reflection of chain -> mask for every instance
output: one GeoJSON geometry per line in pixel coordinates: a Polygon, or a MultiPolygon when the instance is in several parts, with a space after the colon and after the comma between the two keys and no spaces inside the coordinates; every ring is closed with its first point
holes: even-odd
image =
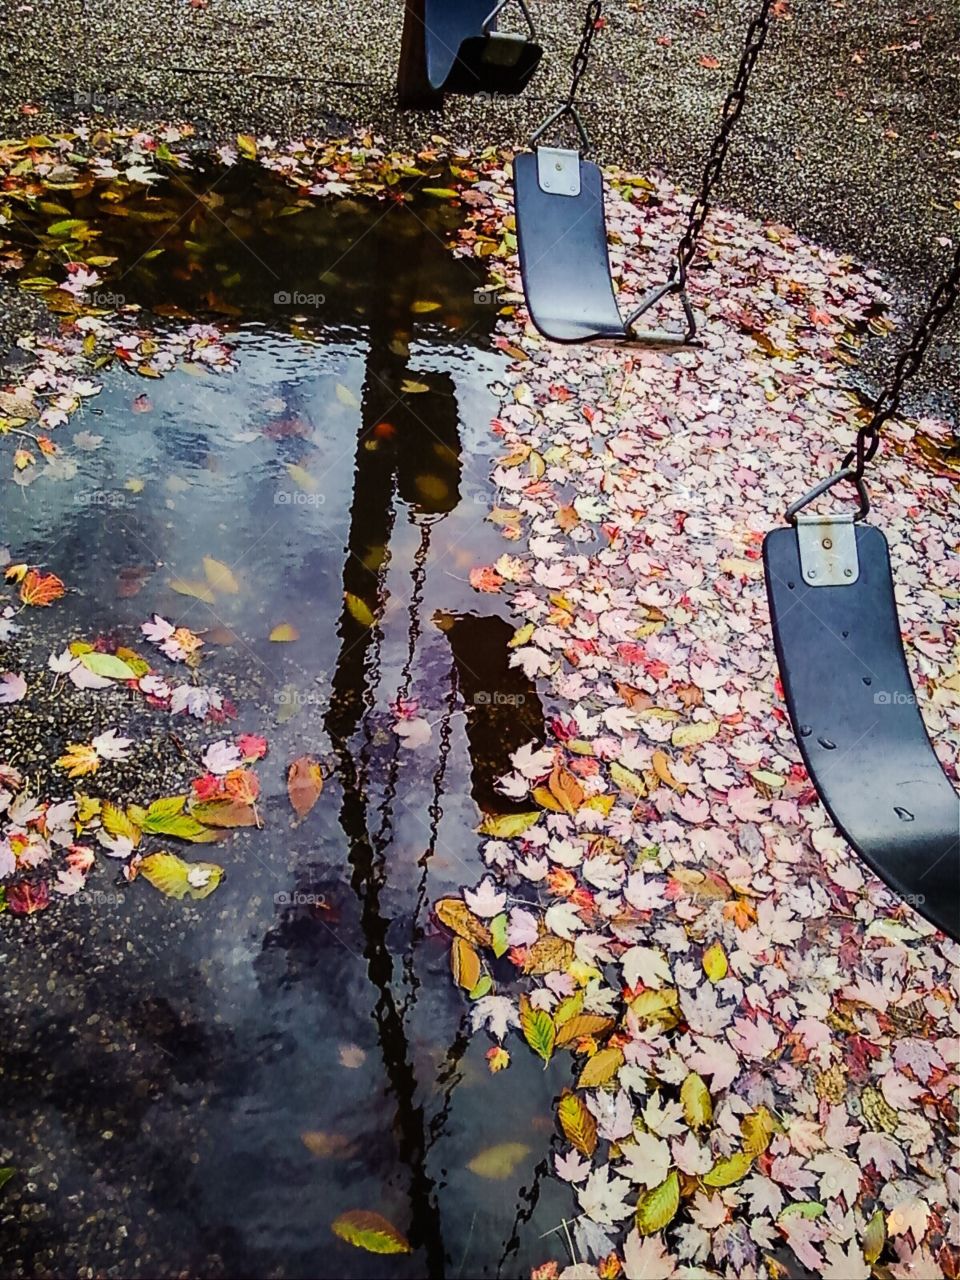
{"type": "Polygon", "coordinates": [[[580,83],[588,67],[592,44],[602,13],[602,0],[590,0],[585,17],[580,42],[572,63],[572,79],[567,101],[567,106],[572,106],[578,92],[580,83]]]}
{"type": "Polygon", "coordinates": [[[687,227],[678,248],[678,261],[673,273],[681,286],[685,283],[686,273],[696,253],[698,241],[711,206],[714,189],[721,175],[732,132],[742,112],[750,76],[765,42],[770,23],[773,0],[763,0],[759,12],[749,27],[736,77],[724,103],[720,128],[716,136],[703,172],[700,191],[690,208],[687,227]]]}
{"type": "Polygon", "coordinates": [[[955,304],[960,293],[960,245],[958,243],[951,268],[941,279],[906,348],[898,360],[892,381],[881,393],[875,404],[872,419],[859,429],[854,449],[849,452],[842,465],[845,470],[855,465],[856,478],[862,478],[867,463],[873,459],[879,449],[881,428],[898,410],[904,385],[920,368],[929,345],[938,329],[955,304]]]}

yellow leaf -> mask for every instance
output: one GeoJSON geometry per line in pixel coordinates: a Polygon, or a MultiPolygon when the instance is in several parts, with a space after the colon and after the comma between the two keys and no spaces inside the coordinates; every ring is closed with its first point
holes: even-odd
{"type": "Polygon", "coordinates": [[[707,1186],[717,1188],[727,1187],[741,1180],[749,1171],[753,1163],[753,1156],[744,1151],[734,1153],[728,1157],[722,1157],[718,1159],[711,1170],[703,1175],[702,1181],[707,1186]]]}
{"type": "Polygon", "coordinates": [[[57,766],[66,769],[69,777],[74,778],[92,774],[99,768],[100,758],[95,749],[89,745],[69,743],[66,752],[56,760],[57,766]]]}
{"type": "Polygon", "coordinates": [[[214,593],[206,583],[198,581],[190,581],[177,578],[169,580],[168,586],[177,593],[188,596],[202,601],[211,605],[215,603],[214,593]]]}
{"type": "Polygon", "coordinates": [[[886,1240],[886,1224],[883,1209],[877,1209],[865,1228],[862,1238],[862,1251],[865,1261],[872,1266],[876,1262],[883,1250],[886,1240]]]}
{"type": "Polygon", "coordinates": [[[439,920],[461,938],[480,946],[490,947],[492,943],[492,937],[489,928],[478,919],[461,899],[447,898],[436,902],[434,909],[439,920]]]}
{"type": "Polygon", "coordinates": [[[646,783],[640,776],[617,762],[613,762],[610,767],[611,777],[620,790],[642,797],[646,795],[647,791],[646,783]]]}
{"type": "Polygon", "coordinates": [[[257,142],[255,136],[248,134],[236,134],[237,145],[240,152],[244,157],[251,160],[256,159],[258,153],[257,142]]]}
{"type": "Polygon", "coordinates": [[[269,640],[275,642],[293,642],[299,639],[300,634],[296,627],[288,623],[281,623],[274,627],[269,634],[269,640]]]}
{"type": "Polygon", "coordinates": [[[143,491],[145,487],[145,483],[141,478],[135,477],[130,477],[124,484],[124,489],[135,494],[143,491]]]}
{"type": "Polygon", "coordinates": [[[440,302],[425,300],[417,300],[412,303],[410,309],[415,314],[427,314],[439,310],[442,304],[440,302]]]}
{"type": "Polygon", "coordinates": [[[476,951],[469,941],[459,936],[454,939],[451,951],[451,968],[454,980],[457,984],[469,992],[475,987],[481,976],[481,964],[480,959],[476,951]]]}
{"type": "Polygon", "coordinates": [[[697,1072],[691,1072],[685,1079],[681,1087],[680,1098],[686,1122],[691,1129],[699,1129],[708,1126],[713,1115],[712,1102],[709,1091],[702,1077],[697,1072]]]}
{"type": "Polygon", "coordinates": [[[595,1014],[584,1014],[580,1013],[565,1020],[557,1034],[557,1045],[562,1047],[581,1039],[588,1038],[596,1038],[606,1034],[615,1027],[615,1019],[595,1014]]]}
{"type": "Polygon", "coordinates": [[[740,1127],[743,1140],[743,1148],[746,1153],[754,1158],[764,1153],[768,1148],[774,1132],[779,1129],[783,1130],[766,1106],[759,1106],[757,1110],[742,1118],[740,1127]]]}
{"type": "Polygon", "coordinates": [[[727,957],[722,945],[718,942],[714,942],[703,954],[702,963],[705,974],[712,983],[717,983],[725,978],[729,969],[727,957]]]}
{"type": "Polygon", "coordinates": [[[512,638],[508,643],[508,647],[513,648],[522,647],[528,644],[534,633],[536,624],[528,623],[516,630],[512,638]]]}
{"type": "Polygon", "coordinates": [[[681,794],[686,791],[686,784],[679,782],[673,775],[670,768],[670,761],[665,752],[656,749],[652,756],[652,763],[653,769],[658,778],[667,786],[681,794]]]}
{"type": "Polygon", "coordinates": [[[209,863],[188,863],[175,855],[165,852],[160,852],[146,856],[140,864],[140,874],[153,886],[166,896],[181,900],[185,897],[196,899],[206,898],[218,887],[223,875],[223,867],[209,863]]]}
{"type": "Polygon", "coordinates": [[[565,812],[571,815],[575,814],[585,799],[585,792],[573,774],[558,763],[554,765],[549,782],[550,791],[565,812]]]}
{"type": "Polygon", "coordinates": [[[651,1235],[664,1229],[673,1219],[679,1206],[680,1195],[679,1176],[675,1169],[668,1174],[666,1179],[657,1186],[644,1193],[638,1202],[636,1213],[636,1229],[641,1236],[651,1235]]]}
{"type": "Polygon", "coordinates": [[[618,1048],[606,1048],[600,1050],[588,1060],[583,1069],[577,1082],[577,1088],[598,1088],[612,1081],[625,1061],[623,1051],[618,1048]]]}
{"type": "Polygon", "coordinates": [[[481,834],[498,838],[510,839],[519,836],[538,822],[541,816],[539,811],[498,815],[489,815],[480,825],[477,830],[481,834]]]}
{"type": "Polygon", "coordinates": [[[373,1211],[355,1210],[341,1214],[332,1224],[332,1230],[340,1238],[354,1246],[375,1254],[407,1254],[412,1252],[411,1246],[402,1233],[380,1214],[373,1211]]]}
{"type": "Polygon", "coordinates": [[[404,379],[401,383],[401,392],[405,394],[422,394],[430,391],[431,387],[426,383],[412,379],[404,379]]]}
{"type": "Polygon", "coordinates": [[[368,605],[362,598],[350,592],[345,592],[344,597],[347,609],[353,618],[362,625],[369,628],[374,625],[375,617],[368,605]]]}
{"type": "Polygon", "coordinates": [[[343,384],[336,384],[335,392],[338,400],[344,405],[350,408],[360,408],[360,403],[353,391],[343,384]]]}
{"type": "Polygon", "coordinates": [[[596,1149],[597,1141],[597,1122],[579,1095],[565,1089],[558,1107],[558,1118],[565,1137],[585,1157],[591,1157],[596,1149]]]}
{"type": "Polygon", "coordinates": [[[711,740],[717,735],[720,726],[717,720],[702,722],[695,722],[677,727],[672,734],[672,744],[679,748],[698,745],[711,740]]]}
{"type": "Polygon", "coordinates": [[[319,482],[306,468],[298,464],[287,464],[286,469],[290,477],[298,488],[305,493],[314,494],[319,491],[319,482]]]}
{"type": "Polygon", "coordinates": [[[103,801],[100,811],[102,824],[108,834],[118,837],[122,836],[130,839],[134,846],[139,844],[141,833],[140,829],[122,809],[108,801],[103,801]]]}
{"type": "Polygon", "coordinates": [[[553,972],[567,972],[574,955],[573,943],[549,933],[543,936],[527,950],[523,970],[525,974],[541,975],[553,972]]]}
{"type": "Polygon", "coordinates": [[[518,1165],[531,1150],[527,1145],[517,1142],[506,1142],[483,1150],[468,1163],[467,1168],[476,1175],[490,1180],[504,1180],[510,1177],[518,1165]]]}

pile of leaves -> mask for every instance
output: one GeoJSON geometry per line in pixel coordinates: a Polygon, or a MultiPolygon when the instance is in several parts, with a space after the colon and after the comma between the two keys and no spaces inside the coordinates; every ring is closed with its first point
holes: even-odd
{"type": "MultiPolygon", "coordinates": [[[[507,172],[492,163],[476,186],[460,250],[491,261],[505,291],[499,342],[512,361],[494,431],[504,445],[494,476],[500,496],[492,517],[511,549],[470,577],[477,590],[507,595],[518,621],[512,658],[553,702],[548,742],[517,751],[501,789],[527,810],[486,819],[480,829],[489,873],[477,887],[437,903],[438,924],[451,934],[451,972],[472,1002],[473,1025],[491,1034],[490,1069],[503,1072],[517,1038],[547,1063],[561,1058],[569,1084],[557,1098],[554,1172],[572,1187],[571,1266],[548,1261],[537,1278],[778,1275],[785,1246],[806,1271],[834,1280],[957,1274],[958,948],[884,888],[854,857],[818,803],[790,733],[776,672],[762,577],[760,544],[789,501],[837,466],[865,411],[846,374],[864,332],[890,328],[875,278],[788,231],[724,212],[712,217],[692,295],[704,323],[699,352],[557,349],[536,334],[521,305],[507,172]]],[[[955,479],[919,458],[917,430],[944,438],[946,423],[896,421],[872,482],[876,518],[890,538],[908,654],[928,725],[952,777],[960,715],[956,608],[960,594],[955,479]]],[[[619,176],[609,200],[615,272],[626,309],[665,272],[682,225],[683,202],[669,183],[619,176]]]]}

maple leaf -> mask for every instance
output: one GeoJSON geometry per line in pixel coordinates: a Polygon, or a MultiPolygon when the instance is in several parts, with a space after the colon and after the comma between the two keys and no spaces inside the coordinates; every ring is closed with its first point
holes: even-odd
{"type": "Polygon", "coordinates": [[[20,599],[25,605],[39,607],[49,606],[64,595],[66,588],[61,579],[54,574],[31,569],[29,569],[20,583],[20,599]]]}
{"type": "Polygon", "coordinates": [[[97,771],[101,763],[100,758],[95,748],[91,745],[69,743],[65,753],[55,761],[56,765],[67,770],[69,777],[74,778],[88,775],[97,771]]]}
{"type": "Polygon", "coordinates": [[[0,676],[0,704],[11,704],[21,701],[27,693],[27,683],[23,675],[19,673],[8,672],[0,676]]]}
{"type": "Polygon", "coordinates": [[[46,909],[49,905],[49,888],[46,881],[42,880],[32,884],[26,881],[22,881],[7,887],[6,892],[6,902],[12,913],[19,915],[29,915],[46,909]]]}

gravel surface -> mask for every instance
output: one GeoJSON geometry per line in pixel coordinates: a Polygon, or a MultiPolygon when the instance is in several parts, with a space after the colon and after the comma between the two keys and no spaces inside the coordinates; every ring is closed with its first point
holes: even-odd
{"type": "MultiPolygon", "coordinates": [[[[402,16],[401,1],[344,3],[340,0],[208,0],[201,8],[186,0],[35,0],[9,4],[0,20],[0,130],[15,135],[83,117],[142,123],[188,118],[212,138],[245,129],[280,136],[369,123],[393,143],[415,143],[434,133],[471,145],[519,143],[562,96],[584,9],[572,0],[531,0],[547,55],[526,96],[493,102],[450,98],[443,113],[398,113],[394,89],[402,16]]],[[[899,0],[876,0],[864,7],[847,0],[781,0],[724,178],[723,200],[760,217],[786,222],[808,235],[882,269],[890,278],[899,309],[913,315],[949,250],[937,239],[956,235],[960,188],[960,12],[952,0],[934,0],[917,10],[899,0]]],[[[599,159],[641,169],[659,165],[694,188],[756,1],[716,2],[620,0],[607,6],[607,23],[583,88],[583,105],[599,159]]],[[[946,407],[960,405],[956,324],[933,356],[920,392],[938,386],[946,407]]],[[[891,365],[890,346],[872,352],[869,361],[881,374],[891,365]]]]}

